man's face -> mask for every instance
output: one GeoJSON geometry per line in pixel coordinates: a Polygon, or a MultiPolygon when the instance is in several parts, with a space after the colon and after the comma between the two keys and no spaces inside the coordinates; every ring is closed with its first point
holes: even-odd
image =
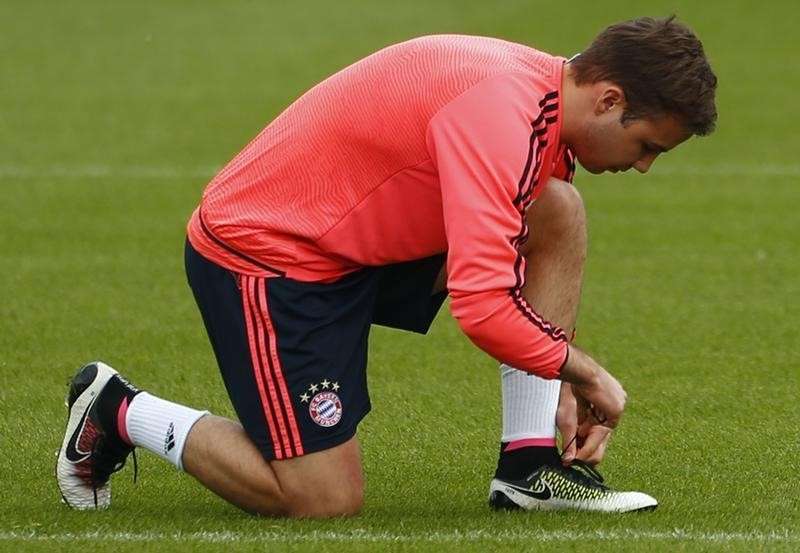
{"type": "Polygon", "coordinates": [[[688,139],[691,135],[675,116],[666,116],[653,119],[638,119],[621,122],[625,102],[615,104],[603,111],[596,110],[584,123],[579,139],[571,145],[579,162],[588,171],[597,175],[605,171],[618,172],[633,168],[642,173],[647,172],[658,155],[671,149],[688,139]]]}

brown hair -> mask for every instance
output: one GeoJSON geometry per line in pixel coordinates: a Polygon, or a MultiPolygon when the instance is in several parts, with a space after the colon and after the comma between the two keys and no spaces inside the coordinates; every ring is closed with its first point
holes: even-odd
{"type": "Polygon", "coordinates": [[[643,117],[654,118],[667,115],[674,115],[681,119],[689,131],[697,135],[707,135],[713,131],[717,117],[715,102],[716,77],[705,56],[702,44],[694,33],[671,17],[661,19],[644,17],[612,25],[599,34],[588,48],[569,63],[574,70],[576,85],[589,84],[605,80],[613,82],[624,90],[627,105],[622,118],[623,122],[643,117]]]}

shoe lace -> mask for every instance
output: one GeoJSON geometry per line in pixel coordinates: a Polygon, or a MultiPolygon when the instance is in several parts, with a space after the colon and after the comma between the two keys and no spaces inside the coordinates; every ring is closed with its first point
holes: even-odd
{"type": "Polygon", "coordinates": [[[133,465],[134,471],[133,478],[133,482],[136,483],[138,476],[138,464],[135,449],[126,447],[114,446],[108,443],[104,435],[102,435],[95,441],[92,452],[91,479],[95,509],[98,505],[98,501],[97,490],[108,482],[111,475],[121,470],[125,466],[128,454],[129,452],[133,459],[133,465]]]}
{"type": "Polygon", "coordinates": [[[596,468],[589,464],[581,460],[574,460],[571,465],[571,467],[581,474],[580,475],[593,481],[593,483],[604,488],[608,488],[604,483],[604,478],[596,468]]]}

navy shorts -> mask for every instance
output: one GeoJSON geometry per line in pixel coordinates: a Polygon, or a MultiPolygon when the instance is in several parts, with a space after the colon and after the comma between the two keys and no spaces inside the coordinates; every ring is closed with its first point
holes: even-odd
{"type": "Polygon", "coordinates": [[[357,425],[370,410],[366,373],[369,331],[372,323],[426,334],[446,295],[445,291],[431,296],[432,288],[445,260],[444,254],[400,264],[363,268],[332,283],[308,283],[281,277],[259,278],[236,274],[202,257],[187,241],[185,249],[185,261],[188,280],[199,308],[231,401],[246,432],[267,460],[286,459],[336,446],[347,441],[356,433],[357,425]]]}

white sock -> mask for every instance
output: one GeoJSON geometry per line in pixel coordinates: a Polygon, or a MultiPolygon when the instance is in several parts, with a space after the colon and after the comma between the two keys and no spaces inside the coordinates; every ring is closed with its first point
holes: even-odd
{"type": "Polygon", "coordinates": [[[143,447],[163,458],[182,470],[182,455],[187,436],[195,423],[209,411],[200,411],[161,399],[143,391],[135,396],[128,407],[125,417],[127,432],[133,445],[143,447]]]}
{"type": "Polygon", "coordinates": [[[532,440],[531,445],[544,445],[551,443],[555,446],[556,428],[555,419],[559,400],[561,380],[547,380],[503,364],[500,366],[501,378],[503,415],[501,442],[514,442],[522,440],[532,440]]]}

